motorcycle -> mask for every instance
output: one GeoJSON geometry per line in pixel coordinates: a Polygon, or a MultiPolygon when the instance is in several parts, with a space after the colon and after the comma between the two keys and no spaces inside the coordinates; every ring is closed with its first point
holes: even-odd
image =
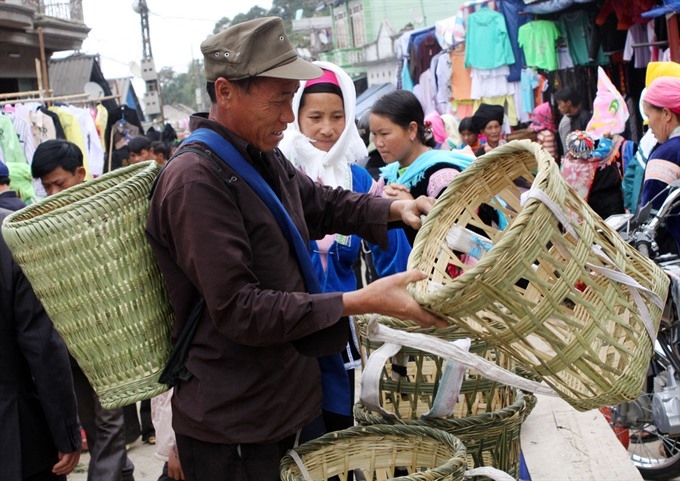
{"type": "Polygon", "coordinates": [[[650,362],[646,384],[642,394],[635,400],[609,407],[610,424],[629,451],[630,459],[645,479],[665,480],[680,476],[680,312],[680,256],[676,253],[664,252],[659,237],[665,220],[670,214],[677,215],[677,209],[680,204],[680,180],[670,184],[648,203],[639,209],[636,215],[624,214],[608,217],[605,222],[614,229],[632,246],[659,265],[670,277],[671,285],[657,335],[653,356],[650,362]],[[668,195],[657,211],[652,210],[652,203],[663,194],[668,195]]]}

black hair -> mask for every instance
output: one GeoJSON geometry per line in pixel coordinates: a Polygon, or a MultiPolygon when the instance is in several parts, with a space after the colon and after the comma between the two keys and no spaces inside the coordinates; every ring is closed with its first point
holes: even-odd
{"type": "Polygon", "coordinates": [[[461,134],[465,131],[468,131],[478,135],[480,133],[479,132],[474,125],[471,116],[463,118],[460,122],[458,129],[461,134]]]}
{"type": "Polygon", "coordinates": [[[31,165],[31,171],[33,178],[38,179],[49,174],[54,170],[59,167],[73,174],[75,174],[78,167],[83,167],[83,154],[79,147],[74,143],[60,139],[52,139],[39,144],[34,153],[31,165]]]}
{"type": "Polygon", "coordinates": [[[436,147],[436,142],[431,134],[426,133],[424,123],[424,112],[421,104],[417,97],[411,92],[407,90],[395,90],[380,97],[374,104],[371,109],[371,113],[387,117],[394,123],[405,129],[409,128],[411,122],[416,122],[417,126],[417,134],[420,141],[425,145],[431,147],[436,147]]]}
{"type": "Polygon", "coordinates": [[[0,176],[0,185],[9,185],[10,183],[10,178],[6,176],[0,176]]]}
{"type": "Polygon", "coordinates": [[[167,160],[169,159],[170,151],[170,150],[169,146],[165,143],[161,141],[156,141],[151,144],[150,148],[152,149],[154,154],[163,154],[164,158],[167,160]]]}
{"type": "Polygon", "coordinates": [[[157,129],[152,126],[150,126],[147,130],[145,135],[151,142],[161,140],[161,134],[157,129]]]}
{"type": "Polygon", "coordinates": [[[557,91],[554,95],[555,102],[560,101],[565,102],[570,101],[574,107],[579,106],[583,101],[582,97],[578,90],[573,87],[569,86],[564,88],[557,91]]]}
{"type": "Polygon", "coordinates": [[[167,145],[171,144],[179,138],[176,131],[170,123],[166,123],[163,128],[160,139],[167,145]]]}
{"type": "Polygon", "coordinates": [[[344,107],[344,98],[341,90],[339,86],[333,84],[327,83],[318,83],[306,88],[305,88],[301,96],[299,107],[300,110],[304,106],[306,97],[307,94],[318,93],[331,93],[335,94],[339,96],[343,102],[343,109],[344,107]]]}
{"type": "Polygon", "coordinates": [[[371,111],[369,108],[361,116],[357,121],[357,129],[365,145],[368,146],[370,143],[370,130],[369,119],[371,111]]]}
{"type": "Polygon", "coordinates": [[[148,137],[141,135],[134,137],[128,141],[127,146],[129,153],[139,154],[143,150],[149,150],[151,146],[151,141],[148,137]]]}
{"type": "MultiPolygon", "coordinates": [[[[256,84],[262,81],[266,77],[248,77],[238,80],[228,80],[243,92],[248,93],[251,87],[256,84]]],[[[216,103],[215,82],[207,81],[206,86],[206,90],[210,99],[212,104],[216,103]]]]}

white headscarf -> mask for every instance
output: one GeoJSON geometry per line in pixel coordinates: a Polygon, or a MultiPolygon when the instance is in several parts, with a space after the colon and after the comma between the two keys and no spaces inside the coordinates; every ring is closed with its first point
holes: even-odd
{"type": "Polygon", "coordinates": [[[296,118],[294,122],[288,125],[279,147],[287,158],[298,168],[305,172],[313,181],[319,181],[328,186],[351,189],[351,177],[350,164],[367,156],[367,149],[356,127],[355,120],[356,94],[353,82],[347,73],[335,64],[315,60],[314,64],[326,70],[332,71],[336,76],[343,95],[344,110],[346,122],[344,130],[338,140],[328,152],[317,149],[309,139],[301,133],[298,122],[300,101],[307,81],[301,81],[300,86],[294,97],[292,106],[296,118]]]}

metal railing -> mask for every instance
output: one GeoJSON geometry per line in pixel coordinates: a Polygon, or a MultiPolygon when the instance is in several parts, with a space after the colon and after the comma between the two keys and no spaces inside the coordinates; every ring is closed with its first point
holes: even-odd
{"type": "Polygon", "coordinates": [[[26,3],[37,3],[37,12],[46,16],[68,21],[83,23],[84,19],[83,15],[82,2],[81,0],[60,1],[44,0],[26,0],[26,3]]]}

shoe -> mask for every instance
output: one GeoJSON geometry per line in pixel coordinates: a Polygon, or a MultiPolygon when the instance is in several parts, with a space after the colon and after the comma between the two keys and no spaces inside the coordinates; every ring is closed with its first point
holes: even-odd
{"type": "Polygon", "coordinates": [[[156,443],[156,438],[153,434],[146,439],[143,440],[144,443],[151,445],[155,445],[156,443]]]}

